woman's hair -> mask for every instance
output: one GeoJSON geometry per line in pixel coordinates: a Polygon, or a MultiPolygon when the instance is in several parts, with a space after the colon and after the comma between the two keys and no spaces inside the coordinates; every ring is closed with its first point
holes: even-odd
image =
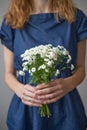
{"type": "MultiPolygon", "coordinates": [[[[34,8],[34,5],[33,0],[11,0],[10,5],[6,14],[5,13],[6,23],[9,25],[13,28],[22,28],[27,21],[28,23],[29,17],[32,13],[34,8]]],[[[54,14],[57,19],[60,17],[61,17],[66,20],[70,23],[74,22],[75,20],[75,15],[76,9],[72,1],[73,0],[50,0],[49,7],[49,11],[52,12],[57,12],[55,13],[54,14]]]]}

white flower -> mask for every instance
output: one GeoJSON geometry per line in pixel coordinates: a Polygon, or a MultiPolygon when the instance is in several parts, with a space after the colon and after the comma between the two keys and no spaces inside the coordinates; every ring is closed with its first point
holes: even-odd
{"type": "Polygon", "coordinates": [[[54,53],[52,52],[50,52],[49,55],[50,58],[53,58],[54,57],[54,53]]]}
{"type": "Polygon", "coordinates": [[[47,58],[45,58],[44,61],[48,62],[50,60],[47,58]]]}
{"type": "Polygon", "coordinates": [[[74,65],[72,63],[71,65],[71,70],[75,69],[74,68],[74,65]]]}
{"type": "Polygon", "coordinates": [[[44,69],[46,70],[44,71],[48,73],[49,72],[48,69],[44,69]]]}
{"type": "Polygon", "coordinates": [[[41,58],[44,58],[46,54],[46,52],[42,52],[42,54],[40,54],[41,58]]]}
{"type": "Polygon", "coordinates": [[[60,74],[60,72],[57,68],[55,75],[56,76],[60,74]]]}
{"type": "Polygon", "coordinates": [[[30,50],[26,50],[23,55],[22,53],[21,56],[22,57],[26,57],[28,55],[29,51],[30,50]]]}
{"type": "Polygon", "coordinates": [[[68,55],[68,59],[67,62],[68,64],[71,60],[72,59],[70,55],[68,55]]]}
{"type": "Polygon", "coordinates": [[[30,56],[25,56],[24,58],[23,56],[23,61],[25,60],[29,61],[27,60],[31,60],[30,56]]]}
{"type": "Polygon", "coordinates": [[[18,75],[24,76],[26,74],[24,72],[20,70],[18,73],[20,74],[18,75]]]}
{"type": "Polygon", "coordinates": [[[63,55],[68,55],[69,54],[68,51],[64,50],[63,53],[63,55]]]}
{"type": "Polygon", "coordinates": [[[45,67],[47,66],[43,64],[41,67],[43,69],[47,68],[45,67]]]}
{"type": "Polygon", "coordinates": [[[32,74],[33,73],[37,70],[36,69],[34,66],[31,70],[32,74]]]}
{"type": "Polygon", "coordinates": [[[52,44],[48,44],[47,47],[50,48],[52,47],[52,44]]]}
{"type": "Polygon", "coordinates": [[[55,53],[51,51],[52,52],[47,53],[46,56],[47,58],[52,59],[56,59],[56,57],[55,53]]]}
{"type": "Polygon", "coordinates": [[[41,65],[38,69],[38,72],[41,68],[41,65]]]}
{"type": "Polygon", "coordinates": [[[59,49],[64,49],[64,47],[59,45],[58,46],[59,49]]]}
{"type": "Polygon", "coordinates": [[[28,64],[28,62],[25,62],[21,65],[24,66],[28,64]]]}
{"type": "Polygon", "coordinates": [[[31,74],[32,77],[32,73],[29,69],[29,73],[31,74]]]}
{"type": "Polygon", "coordinates": [[[44,65],[39,66],[38,70],[45,69],[46,67],[46,65],[42,64],[44,65]]]}
{"type": "Polygon", "coordinates": [[[28,64],[31,65],[34,60],[35,60],[33,56],[32,58],[28,60],[28,64]]]}
{"type": "Polygon", "coordinates": [[[30,73],[31,73],[30,69],[29,72],[30,73]]]}
{"type": "Polygon", "coordinates": [[[23,69],[23,71],[27,71],[28,70],[28,66],[24,66],[23,69]]]}
{"type": "Polygon", "coordinates": [[[47,64],[48,66],[52,66],[53,62],[54,61],[48,61],[47,64]]]}

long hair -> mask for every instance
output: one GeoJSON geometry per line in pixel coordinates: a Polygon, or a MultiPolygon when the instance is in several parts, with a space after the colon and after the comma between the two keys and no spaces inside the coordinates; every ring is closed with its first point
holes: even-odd
{"type": "MultiPolygon", "coordinates": [[[[9,25],[13,28],[23,28],[24,25],[27,21],[28,23],[29,18],[33,11],[34,7],[33,4],[34,6],[33,0],[11,0],[10,5],[6,14],[5,13],[6,23],[9,25]]],[[[75,20],[75,14],[76,10],[75,6],[72,1],[73,0],[50,0],[49,7],[48,7],[51,12],[54,12],[55,18],[58,19],[58,17],[61,17],[70,23],[74,22],[75,20]]]]}

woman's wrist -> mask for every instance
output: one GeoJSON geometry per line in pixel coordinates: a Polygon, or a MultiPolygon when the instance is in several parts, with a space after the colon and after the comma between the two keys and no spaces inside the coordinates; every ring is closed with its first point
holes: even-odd
{"type": "Polygon", "coordinates": [[[84,80],[85,76],[85,68],[83,67],[78,67],[73,74],[73,75],[64,79],[65,80],[65,84],[67,84],[67,87],[68,85],[70,89],[73,90],[75,88],[84,80]]]}
{"type": "Polygon", "coordinates": [[[73,90],[75,87],[76,89],[77,84],[74,80],[74,76],[73,75],[69,77],[64,79],[67,83],[70,89],[73,90]]]}
{"type": "Polygon", "coordinates": [[[15,92],[18,97],[21,98],[24,86],[24,84],[21,84],[21,86],[20,84],[16,90],[16,92],[15,92]]]}

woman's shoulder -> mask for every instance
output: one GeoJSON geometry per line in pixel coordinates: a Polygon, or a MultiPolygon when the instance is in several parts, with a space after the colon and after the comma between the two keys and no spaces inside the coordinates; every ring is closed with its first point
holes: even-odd
{"type": "Polygon", "coordinates": [[[0,27],[0,30],[5,30],[10,31],[10,30],[14,31],[16,29],[12,28],[12,26],[11,26],[8,24],[7,24],[5,16],[2,20],[0,27]]]}
{"type": "Polygon", "coordinates": [[[87,17],[85,13],[80,9],[77,9],[76,14],[76,19],[74,23],[77,34],[78,40],[79,41],[83,39],[87,38],[87,17]]]}
{"type": "Polygon", "coordinates": [[[76,16],[77,20],[78,18],[87,17],[84,11],[78,8],[76,10],[76,16]]]}
{"type": "MultiPolygon", "coordinates": [[[[76,10],[76,16],[75,14],[76,18],[74,23],[78,28],[81,24],[82,27],[82,24],[87,22],[87,17],[84,11],[78,8],[76,10]]],[[[87,24],[86,23],[86,25],[87,25],[87,24]]]]}
{"type": "Polygon", "coordinates": [[[13,51],[13,40],[14,38],[13,31],[12,27],[6,24],[6,20],[5,17],[2,21],[2,23],[0,27],[0,35],[1,43],[5,45],[6,47],[12,51],[13,51]]]}

